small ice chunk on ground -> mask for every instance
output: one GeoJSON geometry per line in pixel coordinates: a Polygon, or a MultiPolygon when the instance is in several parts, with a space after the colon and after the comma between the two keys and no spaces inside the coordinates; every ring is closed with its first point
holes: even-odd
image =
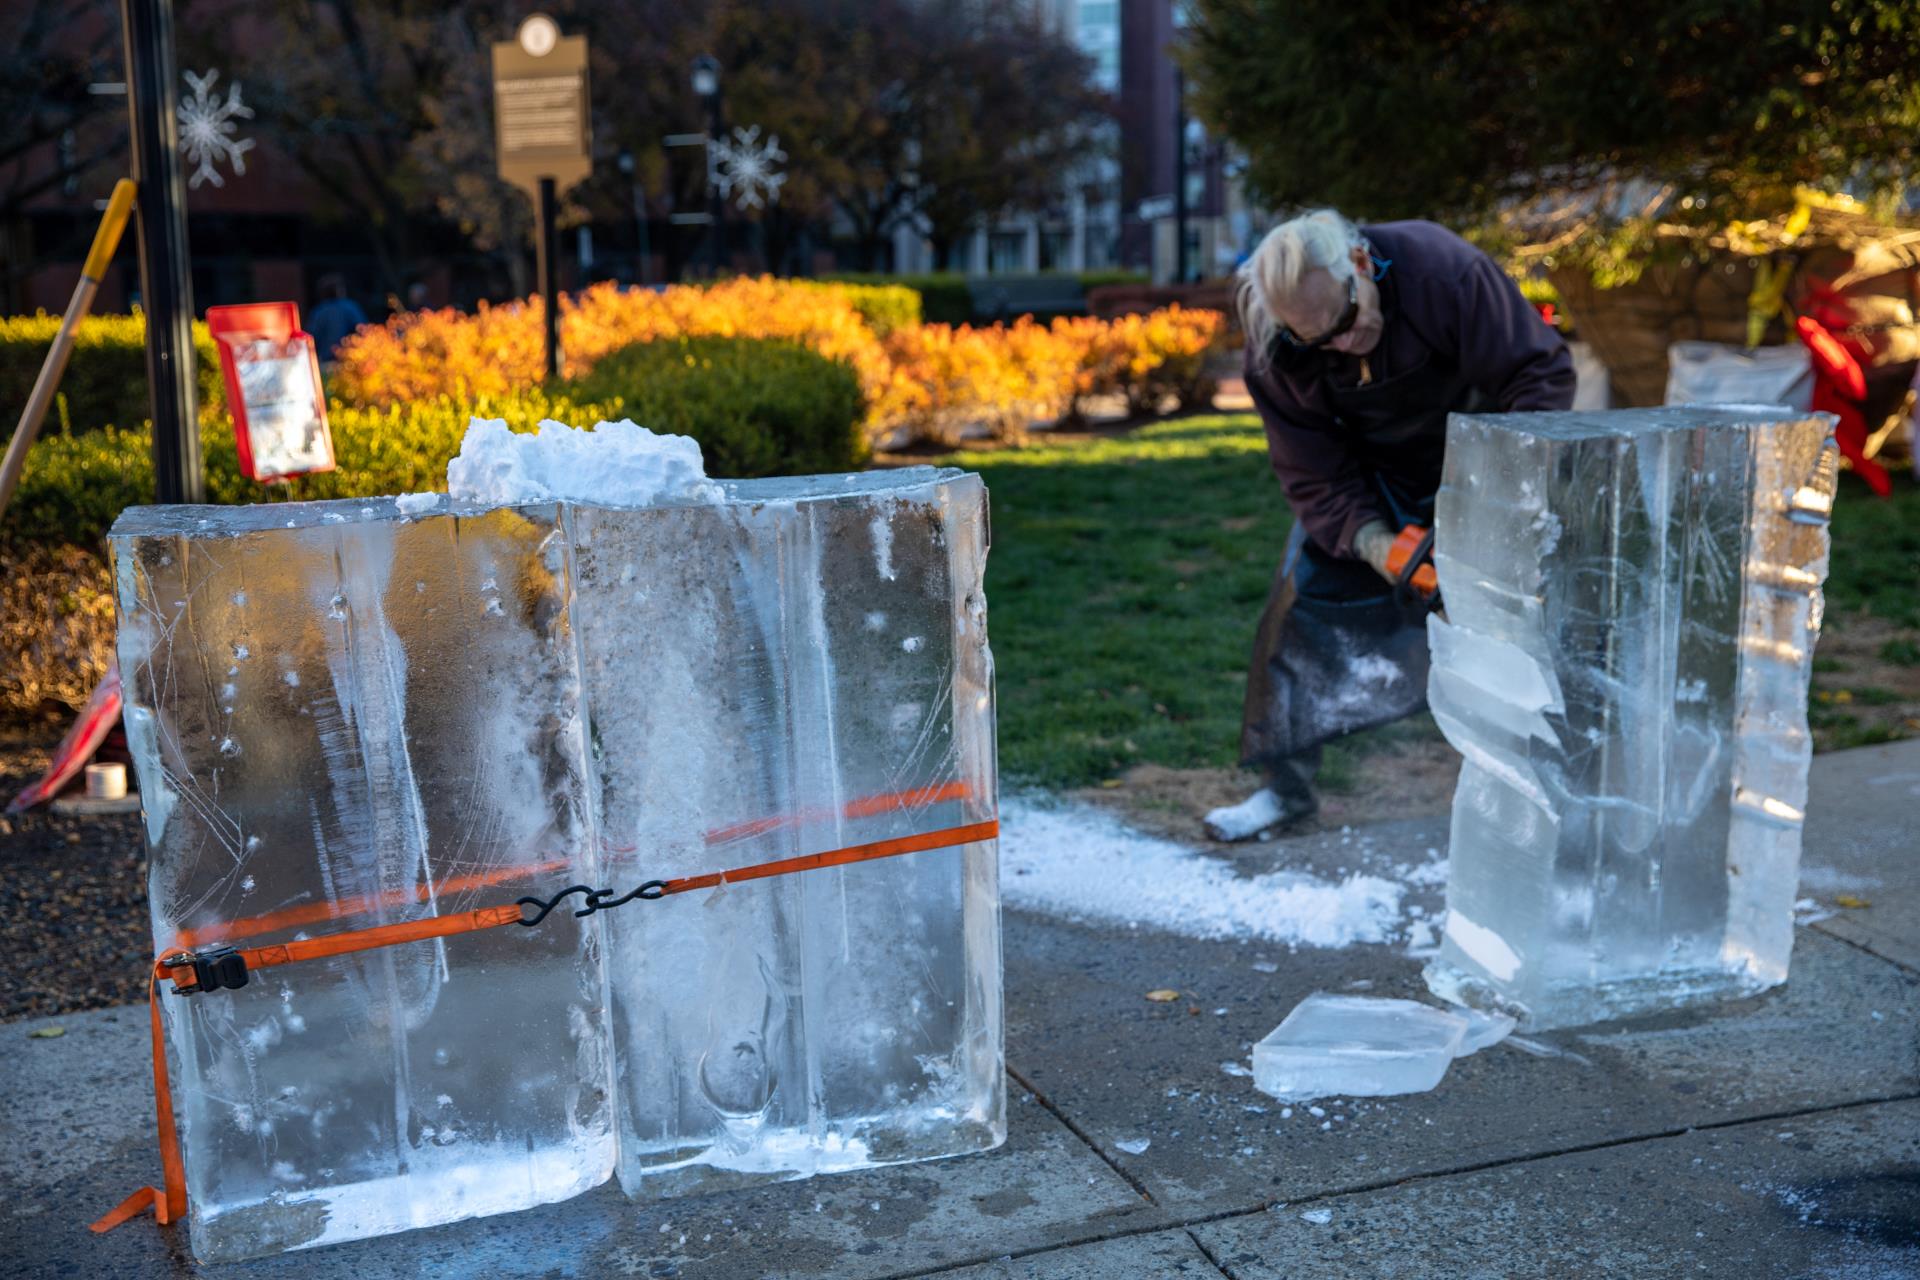
{"type": "Polygon", "coordinates": [[[1301,1220],[1313,1225],[1327,1225],[1331,1220],[1333,1212],[1329,1209],[1322,1208],[1302,1211],[1299,1215],[1301,1220]]]}
{"type": "Polygon", "coordinates": [[[1591,1061],[1577,1052],[1541,1041],[1517,1036],[1509,1036],[1505,1042],[1513,1048],[1531,1056],[1546,1058],[1566,1058],[1585,1066],[1592,1066],[1591,1061]]]}
{"type": "Polygon", "coordinates": [[[438,492],[427,491],[401,494],[396,497],[395,502],[396,508],[401,515],[414,516],[429,513],[439,508],[446,499],[446,495],[438,492]]]}
{"type": "Polygon", "coordinates": [[[1834,909],[1826,906],[1813,898],[1803,897],[1793,902],[1794,920],[1795,925],[1804,927],[1832,917],[1837,913],[1834,909]]]}
{"type": "Polygon", "coordinates": [[[1468,1028],[1457,1056],[1465,1057],[1498,1043],[1508,1037],[1515,1027],[1516,1021],[1510,1016],[1471,1009],[1460,1010],[1468,1022],[1468,1028]]]}
{"type": "Polygon", "coordinates": [[[1317,992],[1303,1000],[1278,1027],[1252,1049],[1256,1088],[1285,1101],[1331,1096],[1388,1096],[1429,1091],[1437,1085],[1454,1059],[1494,1043],[1512,1030],[1512,1019],[1433,1007],[1407,1000],[1360,996],[1340,996],[1317,992]]]}
{"type": "Polygon", "coordinates": [[[642,507],[664,502],[720,502],[722,490],[706,477],[699,444],[690,437],[657,434],[628,420],[582,429],[552,420],[543,421],[535,434],[514,434],[503,420],[472,418],[458,454],[448,465],[448,495],[458,500],[496,505],[560,500],[613,507],[642,507]]]}
{"type": "Polygon", "coordinates": [[[1281,822],[1286,815],[1284,807],[1278,795],[1270,788],[1262,788],[1244,801],[1236,805],[1217,808],[1209,812],[1204,819],[1205,829],[1211,838],[1222,841],[1246,840],[1281,822]]]}
{"type": "Polygon", "coordinates": [[[1151,1140],[1146,1138],[1117,1140],[1114,1145],[1118,1150],[1131,1155],[1141,1155],[1151,1146],[1151,1140]]]}
{"type": "Polygon", "coordinates": [[[1254,1074],[1252,1070],[1242,1063],[1235,1061],[1223,1061],[1220,1065],[1220,1069],[1227,1075],[1238,1078],[1250,1077],[1254,1074]]]}

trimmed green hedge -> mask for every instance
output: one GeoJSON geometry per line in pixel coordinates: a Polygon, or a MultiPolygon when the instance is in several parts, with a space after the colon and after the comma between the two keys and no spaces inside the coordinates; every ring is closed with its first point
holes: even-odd
{"type": "Polygon", "coordinates": [[[711,476],[740,477],[844,471],[856,467],[865,457],[863,396],[854,369],[793,342],[770,339],[699,337],[657,340],[628,347],[600,360],[589,374],[560,388],[574,399],[609,405],[648,429],[691,436],[700,443],[711,476]]]}
{"type": "MultiPolygon", "coordinates": [[[[107,426],[136,427],[150,416],[143,314],[86,317],[78,327],[74,348],[43,432],[88,432],[107,426]]],[[[0,411],[13,423],[25,405],[62,318],[44,313],[0,318],[0,411]]],[[[204,323],[193,325],[199,399],[202,408],[216,409],[224,405],[224,389],[215,346],[204,323]]]]}
{"type": "Polygon", "coordinates": [[[1090,290],[1100,287],[1127,284],[1146,284],[1150,282],[1150,274],[1143,272],[1114,269],[1079,273],[1079,280],[1084,290],[1090,290]]]}

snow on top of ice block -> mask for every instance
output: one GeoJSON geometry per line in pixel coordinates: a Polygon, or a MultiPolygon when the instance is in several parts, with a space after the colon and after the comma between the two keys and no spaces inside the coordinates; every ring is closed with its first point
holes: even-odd
{"type": "Polygon", "coordinates": [[[1146,927],[1198,938],[1250,938],[1321,947],[1388,942],[1401,934],[1406,885],[1380,876],[1356,873],[1335,882],[1302,872],[1283,871],[1250,877],[1237,874],[1230,864],[1171,841],[1148,836],[1087,805],[1045,806],[1016,798],[1003,798],[1001,809],[1002,894],[1007,905],[1081,920],[1146,927]]]}
{"type": "Polygon", "coordinates": [[[1729,428],[1802,422],[1812,418],[1828,418],[1830,430],[1833,417],[1778,405],[1718,404],[1710,405],[1677,405],[1598,411],[1549,411],[1516,413],[1452,414],[1450,425],[1472,425],[1518,434],[1565,441],[1612,437],[1627,437],[1706,428],[1729,428]]]}
{"type": "Polygon", "coordinates": [[[639,507],[670,503],[711,503],[721,500],[721,489],[707,478],[699,444],[688,436],[658,434],[629,420],[601,422],[589,430],[545,419],[531,435],[512,432],[503,419],[472,418],[458,454],[448,465],[448,494],[456,500],[489,505],[508,505],[559,500],[612,507],[639,507]]]}

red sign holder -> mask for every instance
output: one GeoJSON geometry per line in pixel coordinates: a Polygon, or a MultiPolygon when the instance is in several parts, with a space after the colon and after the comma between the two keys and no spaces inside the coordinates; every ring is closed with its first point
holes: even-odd
{"type": "Polygon", "coordinates": [[[299,328],[298,308],[292,302],[210,307],[207,319],[219,353],[242,472],[257,482],[277,482],[296,475],[333,470],[336,466],[314,340],[299,328]]]}

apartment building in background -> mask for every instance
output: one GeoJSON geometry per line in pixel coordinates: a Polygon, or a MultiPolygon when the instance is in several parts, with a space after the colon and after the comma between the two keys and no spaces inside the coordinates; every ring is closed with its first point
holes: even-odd
{"type": "MultiPolygon", "coordinates": [[[[1224,274],[1250,246],[1254,217],[1233,174],[1237,169],[1229,149],[1180,111],[1181,76],[1171,54],[1181,18],[1179,0],[1037,0],[1041,15],[1092,59],[1094,81],[1113,99],[1114,119],[1100,128],[1095,158],[1063,176],[1056,198],[1043,210],[1013,210],[981,224],[945,267],[974,274],[1121,269],[1146,271],[1158,282],[1178,277],[1179,180],[1183,167],[1186,191],[1187,276],[1202,278],[1224,274]],[[1178,149],[1184,140],[1184,166],[1178,149]]],[[[895,271],[920,272],[939,268],[922,229],[910,222],[894,229],[895,271]]]]}

